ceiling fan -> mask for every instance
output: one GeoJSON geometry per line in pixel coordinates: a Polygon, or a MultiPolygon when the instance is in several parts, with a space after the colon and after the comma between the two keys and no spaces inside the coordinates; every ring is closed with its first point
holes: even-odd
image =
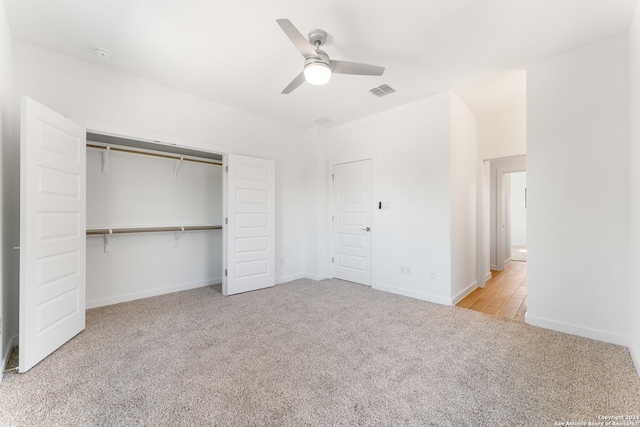
{"type": "Polygon", "coordinates": [[[386,68],[378,66],[338,60],[330,60],[329,56],[319,48],[327,41],[327,33],[319,29],[314,29],[309,32],[309,42],[304,37],[288,19],[278,19],[277,22],[290,40],[305,59],[303,71],[282,91],[282,94],[289,94],[307,80],[310,84],[319,85],[325,84],[330,80],[332,73],[341,74],[362,75],[381,76],[386,68]]]}

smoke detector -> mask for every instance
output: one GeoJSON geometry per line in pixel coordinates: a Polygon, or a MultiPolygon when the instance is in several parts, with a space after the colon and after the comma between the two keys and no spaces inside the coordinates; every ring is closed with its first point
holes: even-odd
{"type": "Polygon", "coordinates": [[[112,55],[112,53],[107,49],[99,47],[97,47],[93,48],[93,50],[97,55],[104,59],[109,59],[112,55]]]}

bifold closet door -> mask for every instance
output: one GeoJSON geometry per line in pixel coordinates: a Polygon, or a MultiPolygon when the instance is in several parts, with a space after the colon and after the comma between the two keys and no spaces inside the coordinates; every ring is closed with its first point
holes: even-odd
{"type": "Polygon", "coordinates": [[[24,373],[85,328],[86,258],[85,230],[86,226],[86,148],[86,130],[63,116],[27,97],[21,97],[21,140],[20,275],[19,371],[24,373]]]}
{"type": "Polygon", "coordinates": [[[227,164],[227,224],[225,224],[227,241],[226,277],[223,283],[223,295],[230,295],[269,287],[275,285],[275,161],[229,154],[227,164]]]}

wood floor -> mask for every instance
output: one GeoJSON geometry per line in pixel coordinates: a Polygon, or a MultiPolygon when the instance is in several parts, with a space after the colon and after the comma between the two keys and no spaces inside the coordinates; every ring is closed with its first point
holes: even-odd
{"type": "Polygon", "coordinates": [[[477,288],[459,302],[456,306],[494,315],[505,318],[523,321],[526,311],[526,298],[527,294],[526,285],[526,262],[512,261],[506,264],[504,271],[492,271],[492,277],[486,283],[484,288],[477,288]]]}

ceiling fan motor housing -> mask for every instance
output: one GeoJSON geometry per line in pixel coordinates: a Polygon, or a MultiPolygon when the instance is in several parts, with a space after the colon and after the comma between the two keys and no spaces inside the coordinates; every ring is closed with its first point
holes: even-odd
{"type": "Polygon", "coordinates": [[[304,65],[305,69],[308,65],[320,63],[325,65],[331,68],[331,62],[328,55],[323,51],[319,50],[316,51],[317,55],[316,57],[310,57],[305,59],[305,63],[304,65]]]}

